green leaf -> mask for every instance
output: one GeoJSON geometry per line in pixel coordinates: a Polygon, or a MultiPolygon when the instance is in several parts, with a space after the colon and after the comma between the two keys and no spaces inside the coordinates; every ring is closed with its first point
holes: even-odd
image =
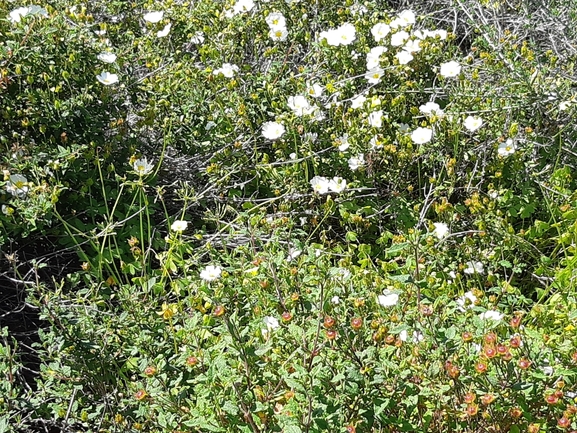
{"type": "Polygon", "coordinates": [[[407,242],[396,244],[395,244],[386,250],[386,257],[389,258],[395,257],[408,248],[411,245],[407,242]]]}

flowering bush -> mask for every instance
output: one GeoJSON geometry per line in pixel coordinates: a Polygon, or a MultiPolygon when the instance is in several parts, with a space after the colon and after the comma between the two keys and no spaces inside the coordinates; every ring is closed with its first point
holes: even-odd
{"type": "Polygon", "coordinates": [[[4,331],[0,355],[0,369],[8,380],[0,381],[0,427],[27,430],[296,432],[539,431],[577,428],[576,379],[575,205],[571,117],[576,112],[570,77],[573,52],[547,50],[504,19],[498,6],[459,2],[451,28],[433,5],[394,10],[379,2],[254,0],[144,3],[106,2],[74,5],[62,0],[47,6],[1,6],[0,102],[4,118],[0,138],[4,148],[0,245],[19,247],[29,235],[41,245],[59,244],[44,257],[7,253],[1,274],[22,289],[45,323],[35,346],[39,366],[32,384],[17,375],[27,367],[19,343],[4,331]],[[52,255],[75,252],[66,267],[45,279],[40,267],[52,255]]]}

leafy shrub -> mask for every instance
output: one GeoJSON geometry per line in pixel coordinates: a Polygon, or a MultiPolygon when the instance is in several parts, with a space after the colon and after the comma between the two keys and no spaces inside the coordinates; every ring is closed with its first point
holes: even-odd
{"type": "MultiPolygon", "coordinates": [[[[1,244],[28,236],[51,236],[76,253],[78,263],[61,279],[29,281],[15,255],[6,274],[26,284],[49,327],[40,331],[42,362],[34,390],[3,383],[11,401],[0,406],[0,421],[15,428],[73,428],[84,431],[385,431],[539,431],[577,428],[574,387],[577,358],[574,271],[575,218],[574,133],[570,126],[576,103],[569,84],[575,52],[548,50],[499,13],[513,13],[505,5],[460,1],[453,34],[440,17],[447,8],[388,9],[379,2],[203,1],[150,3],[106,2],[75,6],[60,1],[45,10],[0,8],[3,41],[2,90],[0,97],[5,120],[0,137],[6,147],[1,244]]],[[[10,376],[17,364],[12,343],[5,343],[0,368],[10,376]]]]}

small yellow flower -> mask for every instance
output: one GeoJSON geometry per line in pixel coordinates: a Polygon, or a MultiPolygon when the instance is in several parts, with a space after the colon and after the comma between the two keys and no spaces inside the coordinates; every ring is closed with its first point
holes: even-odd
{"type": "Polygon", "coordinates": [[[156,313],[161,316],[166,320],[168,320],[172,318],[177,312],[177,308],[176,304],[171,304],[163,303],[162,306],[162,311],[156,313]]]}

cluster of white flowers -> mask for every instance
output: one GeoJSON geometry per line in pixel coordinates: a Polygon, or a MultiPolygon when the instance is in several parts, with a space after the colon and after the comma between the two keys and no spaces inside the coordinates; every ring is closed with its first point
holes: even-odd
{"type": "Polygon", "coordinates": [[[9,180],[6,184],[6,191],[14,196],[14,197],[23,198],[25,197],[29,190],[27,178],[25,176],[18,174],[13,174],[15,175],[10,175],[9,180]]]}
{"type": "Polygon", "coordinates": [[[218,68],[213,71],[213,74],[216,75],[222,74],[224,77],[228,78],[232,78],[234,75],[239,69],[240,68],[236,65],[228,63],[224,63],[221,68],[218,68]]]}
{"type": "Polygon", "coordinates": [[[266,16],[265,20],[269,28],[269,34],[270,38],[274,41],[286,41],[288,34],[288,30],[286,26],[286,20],[283,14],[279,12],[273,12],[266,16]]]}
{"type": "Polygon", "coordinates": [[[321,176],[314,176],[310,181],[311,186],[314,192],[321,194],[325,194],[329,192],[340,193],[346,189],[347,181],[340,177],[334,177],[331,179],[321,176]]]}
{"type": "Polygon", "coordinates": [[[353,24],[349,23],[345,23],[338,27],[334,29],[330,29],[326,31],[322,31],[319,36],[319,40],[325,39],[328,45],[335,46],[346,45],[350,45],[356,38],[356,30],[353,24]]]}
{"type": "Polygon", "coordinates": [[[27,16],[33,16],[48,17],[48,13],[46,9],[42,7],[35,5],[30,5],[32,6],[20,7],[13,10],[9,13],[8,18],[12,23],[20,23],[21,19],[27,16]]]}
{"type": "Polygon", "coordinates": [[[231,18],[237,15],[251,11],[255,5],[254,0],[238,0],[235,4],[232,9],[226,10],[224,14],[226,18],[231,18]]]}

